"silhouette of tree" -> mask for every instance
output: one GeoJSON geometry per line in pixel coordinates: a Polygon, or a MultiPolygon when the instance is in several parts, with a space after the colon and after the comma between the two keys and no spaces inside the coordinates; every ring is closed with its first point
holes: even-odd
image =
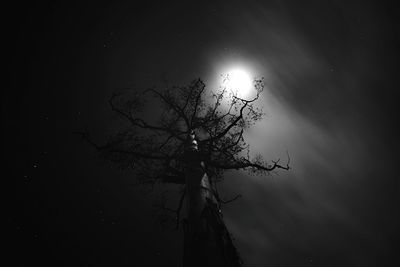
{"type": "Polygon", "coordinates": [[[264,88],[263,78],[254,81],[255,97],[249,100],[239,97],[223,87],[207,97],[205,84],[200,78],[185,86],[173,86],[163,90],[151,88],[139,93],[134,93],[128,97],[124,94],[113,94],[109,101],[110,108],[127,122],[126,126],[102,145],[93,142],[88,133],[80,133],[84,138],[98,149],[102,156],[123,168],[132,168],[142,184],[168,183],[181,184],[184,188],[176,210],[166,208],[175,214],[177,229],[182,222],[184,233],[184,266],[240,266],[241,262],[231,237],[224,223],[221,211],[221,204],[228,203],[240,197],[240,194],[230,200],[224,200],[219,196],[216,185],[222,178],[224,171],[243,169],[256,174],[266,174],[275,169],[289,170],[289,154],[287,164],[281,165],[278,160],[267,163],[260,155],[250,158],[249,145],[245,142],[244,131],[263,118],[263,112],[255,104],[264,88]],[[187,218],[179,219],[184,200],[186,198],[187,218]],[[150,111],[145,109],[149,106],[153,107],[150,111]]]}

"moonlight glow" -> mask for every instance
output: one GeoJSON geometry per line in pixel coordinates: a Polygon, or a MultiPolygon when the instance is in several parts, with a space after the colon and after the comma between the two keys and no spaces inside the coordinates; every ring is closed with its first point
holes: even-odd
{"type": "Polygon", "coordinates": [[[240,97],[245,97],[250,91],[252,87],[252,80],[247,72],[241,69],[233,69],[227,73],[227,78],[226,76],[225,84],[229,90],[233,90],[231,91],[236,94],[240,97]]]}

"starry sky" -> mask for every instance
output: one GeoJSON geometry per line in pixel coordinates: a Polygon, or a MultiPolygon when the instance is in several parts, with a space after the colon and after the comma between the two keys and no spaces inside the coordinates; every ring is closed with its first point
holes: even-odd
{"type": "Polygon", "coordinates": [[[72,132],[88,129],[97,140],[103,140],[118,129],[118,120],[106,103],[113,92],[126,88],[142,88],[167,84],[183,85],[200,76],[209,86],[215,86],[225,67],[236,65],[246,66],[254,77],[264,77],[266,86],[260,101],[266,113],[265,119],[245,133],[255,153],[260,153],[267,159],[285,158],[286,150],[290,152],[292,169],[288,172],[282,171],[265,177],[251,176],[244,172],[227,172],[219,190],[227,197],[240,193],[243,197],[223,207],[224,219],[246,266],[398,266],[399,260],[393,247],[399,236],[399,183],[396,168],[398,150],[396,125],[397,53],[399,31],[395,8],[380,1],[234,1],[147,2],[141,6],[133,1],[73,3],[69,1],[56,1],[4,7],[10,18],[5,22],[8,48],[5,52],[9,63],[8,87],[3,89],[2,109],[5,137],[5,160],[6,222],[8,257],[16,266],[40,264],[47,266],[179,266],[182,255],[182,233],[163,223],[163,217],[153,205],[164,196],[172,208],[177,202],[176,187],[170,185],[156,186],[153,191],[135,185],[135,176],[127,171],[121,171],[98,157],[93,149],[72,132]]]}

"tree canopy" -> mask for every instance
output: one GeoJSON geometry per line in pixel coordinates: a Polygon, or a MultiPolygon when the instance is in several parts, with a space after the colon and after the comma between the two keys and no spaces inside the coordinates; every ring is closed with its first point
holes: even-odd
{"type": "Polygon", "coordinates": [[[173,86],[163,89],[149,88],[140,92],[113,94],[109,100],[109,104],[112,110],[126,122],[126,126],[110,138],[105,144],[99,145],[90,138],[88,133],[82,133],[83,137],[91,143],[100,151],[102,156],[115,163],[122,168],[132,168],[138,176],[142,183],[170,182],[184,185],[183,167],[182,163],[187,137],[191,132],[195,132],[202,161],[204,161],[209,175],[217,180],[221,178],[224,171],[232,169],[243,169],[253,173],[266,174],[277,168],[288,170],[290,157],[285,165],[281,165],[279,160],[266,162],[260,154],[250,158],[250,148],[245,140],[244,131],[263,118],[263,110],[255,105],[264,89],[264,79],[254,79],[255,96],[250,99],[241,98],[224,86],[209,95],[206,94],[206,84],[200,79],[196,79],[186,86],[173,86]]]}

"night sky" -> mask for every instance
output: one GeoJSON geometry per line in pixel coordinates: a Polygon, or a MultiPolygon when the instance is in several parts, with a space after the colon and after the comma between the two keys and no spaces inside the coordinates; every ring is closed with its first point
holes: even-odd
{"type": "Polygon", "coordinates": [[[267,159],[285,158],[286,150],[290,152],[292,169],[263,177],[251,176],[244,172],[227,172],[220,189],[227,198],[239,192],[243,197],[223,207],[224,218],[245,265],[249,267],[274,266],[398,266],[399,260],[394,247],[399,235],[399,184],[397,162],[399,152],[395,94],[398,89],[398,60],[399,34],[396,9],[379,1],[204,1],[179,3],[146,1],[146,6],[133,2],[77,3],[54,1],[50,3],[4,6],[3,11],[11,16],[2,24],[6,29],[4,42],[11,47],[3,52],[10,60],[7,86],[3,87],[2,108],[5,166],[2,177],[5,191],[6,255],[12,266],[180,266],[182,254],[182,232],[162,223],[162,214],[153,206],[163,195],[173,208],[177,201],[175,186],[156,186],[152,192],[135,185],[135,177],[130,171],[123,171],[99,158],[94,149],[72,132],[88,129],[96,140],[103,141],[118,128],[119,122],[106,103],[113,92],[126,88],[140,89],[167,84],[183,85],[200,76],[209,86],[215,86],[226,68],[236,65],[246,66],[255,77],[265,77],[266,88],[261,99],[267,116],[246,134],[252,146],[267,159]]]}

